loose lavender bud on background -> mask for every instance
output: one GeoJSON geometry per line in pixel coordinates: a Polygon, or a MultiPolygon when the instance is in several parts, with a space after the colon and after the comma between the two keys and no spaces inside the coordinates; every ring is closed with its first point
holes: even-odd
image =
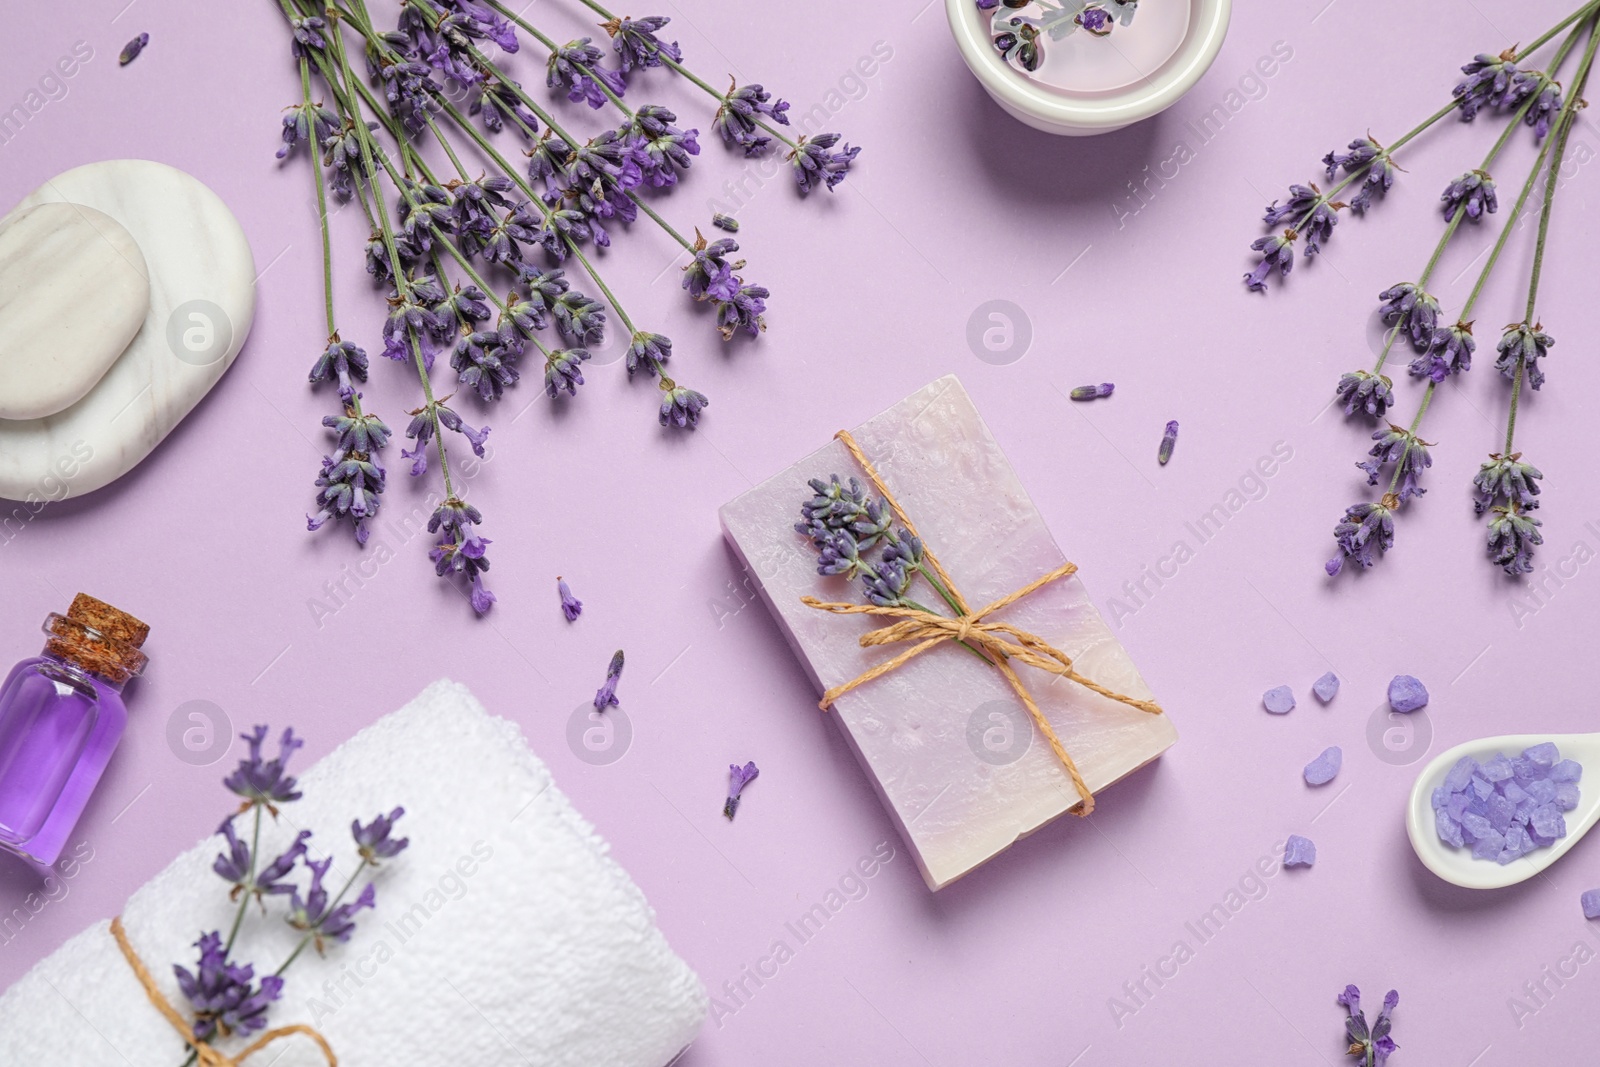
{"type": "Polygon", "coordinates": [[[603,711],[610,706],[616,706],[620,703],[615,694],[616,687],[624,666],[624,651],[619,649],[614,654],[609,664],[604,685],[597,692],[593,702],[594,708],[598,711],[603,711]]]}
{"type": "Polygon", "coordinates": [[[1098,385],[1087,385],[1074,388],[1069,394],[1071,399],[1075,401],[1087,401],[1111,396],[1114,390],[1114,383],[1102,383],[1098,385]]]}
{"type": "Polygon", "coordinates": [[[1172,420],[1167,423],[1158,451],[1158,463],[1165,466],[1172,456],[1178,435],[1179,424],[1176,420],[1172,420]]]}
{"type": "Polygon", "coordinates": [[[730,786],[723,813],[729,820],[733,819],[739,805],[742,789],[759,776],[759,770],[755,762],[749,761],[742,767],[736,764],[730,764],[730,786]]]}
{"type": "Polygon", "coordinates": [[[119,57],[119,66],[126,66],[139,56],[149,41],[149,33],[141,33],[126,44],[119,57]]]}
{"type": "Polygon", "coordinates": [[[737,232],[739,229],[739,223],[736,218],[720,213],[714,213],[712,221],[715,226],[728,232],[737,232]]]}
{"type": "Polygon", "coordinates": [[[567,622],[575,621],[582,612],[582,602],[572,594],[568,585],[562,577],[558,576],[558,590],[562,610],[567,622]]]}

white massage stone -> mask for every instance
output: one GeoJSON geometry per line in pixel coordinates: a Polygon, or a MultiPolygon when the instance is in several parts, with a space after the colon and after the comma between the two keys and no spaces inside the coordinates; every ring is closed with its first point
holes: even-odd
{"type": "Polygon", "coordinates": [[[58,413],[82,398],[121,354],[142,324],[149,306],[149,285],[143,255],[127,230],[109,216],[93,208],[74,204],[46,203],[14,214],[0,230],[0,419],[31,419],[58,413]]]}
{"type": "Polygon", "coordinates": [[[0,498],[33,501],[86,493],[112,482],[142,461],[212,388],[235,358],[248,332],[254,312],[254,261],[244,234],[227,206],[199,180],[164,164],[140,160],[114,160],[85,165],[55,176],[26,197],[0,224],[4,229],[40,205],[75,205],[96,210],[120,224],[141,251],[148,277],[148,304],[142,323],[123,352],[75,404],[39,418],[0,418],[0,498]]]}

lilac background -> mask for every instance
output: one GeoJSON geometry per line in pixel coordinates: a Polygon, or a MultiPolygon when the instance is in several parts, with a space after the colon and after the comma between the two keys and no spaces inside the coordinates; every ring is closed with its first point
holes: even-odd
{"type": "MultiPolygon", "coordinates": [[[[106,491],[50,507],[0,546],[0,637],[12,660],[37,650],[39,621],[82,588],[154,624],[128,736],[79,832],[94,859],[0,951],[0,985],[10,981],[216,826],[223,764],[190,767],[168,748],[166,722],[186,700],[214,701],[235,725],[294,722],[314,759],[442,674],[467,682],[492,711],[515,719],[654,904],[668,937],[730,1008],[686,1058],[693,1067],[816,1062],[1138,1064],[1181,1050],[1192,1060],[1313,1065],[1341,1061],[1339,988],[1400,989],[1398,1065],[1556,1062],[1593,1047],[1600,965],[1580,967],[1518,1024],[1508,999],[1600,936],[1580,915],[1578,893],[1600,883],[1600,846],[1585,842],[1547,876],[1501,892],[1457,891],[1424,872],[1405,843],[1401,806],[1418,766],[1380,760],[1367,735],[1390,675],[1416,672],[1432,687],[1431,738],[1398,739],[1400,762],[1485,733],[1590,730],[1598,580],[1572,553],[1600,548],[1600,502],[1577,400],[1600,384],[1592,328],[1596,178],[1582,165],[1562,192],[1542,307],[1557,338],[1547,388],[1528,403],[1518,443],[1547,474],[1544,564],[1567,565],[1539,606],[1486,563],[1464,487],[1501,432],[1505,389],[1490,367],[1497,326],[1519,316],[1529,240],[1518,238],[1480,308],[1481,365],[1440,395],[1423,435],[1438,444],[1429,497],[1405,514],[1397,550],[1378,573],[1329,584],[1320,571],[1339,512],[1366,493],[1354,468],[1366,431],[1322,411],[1337,373],[1371,361],[1373,295],[1417,270],[1438,234],[1437,190],[1485,151],[1490,131],[1448,123],[1406,153],[1399,185],[1368,221],[1343,220],[1329,254],[1262,299],[1239,286],[1261,205],[1368,124],[1385,141],[1443,100],[1458,62],[1533,36],[1567,9],[1558,3],[1440,8],[1243,0],[1217,64],[1189,96],[1157,120],[1096,140],[1051,139],[1004,117],[960,64],[938,3],[750,5],[721,0],[662,6],[697,69],[767,81],[796,105],[838,104],[831,124],[867,148],[839,193],[798,204],[783,174],[757,187],[738,211],[751,276],[774,289],[770,333],[724,347],[677,290],[670,246],[640,225],[606,267],[639,319],[677,339],[673,370],[715,400],[697,435],[659,432],[651,387],[599,366],[577,404],[549,405],[529,380],[491,414],[494,454],[469,482],[494,544],[496,610],[479,622],[410,542],[320,622],[309,604],[363,558],[343,531],[311,537],[302,528],[331,401],[303,380],[322,340],[313,198],[305,163],[275,166],[277,114],[298,92],[274,5],[108,0],[71,6],[13,5],[0,105],[16,104],[78,39],[95,55],[0,151],[0,201],[10,204],[57,171],[96,159],[142,155],[190,170],[237,212],[263,272],[253,336],[214,394],[140,469],[106,491]],[[1102,609],[1184,539],[1194,553],[1117,628],[1183,736],[1162,762],[1106,794],[1093,821],[1063,820],[936,897],[924,889],[881,808],[719,539],[716,506],[940,374],[960,373],[1102,609]],[[636,735],[622,760],[591,767],[568,750],[566,725],[619,645],[629,654],[621,691],[636,735]],[[1317,840],[1317,868],[1278,874],[1205,945],[1186,931],[1290,831],[1317,840]],[[991,298],[1013,301],[1031,323],[1032,347],[1008,366],[980,362],[966,341],[969,315],[991,298]],[[898,855],[806,945],[784,929],[885,839],[898,855]],[[1236,488],[1279,441],[1293,457],[1204,545],[1186,526],[1236,488]],[[1119,1027],[1107,1002],[1183,938],[1195,953],[1119,1027]],[[780,937],[798,951],[741,1006],[721,992],[780,937]],[[719,815],[727,762],[755,758],[763,770],[735,824],[719,815]],[[1345,747],[1345,771],[1329,788],[1307,790],[1299,768],[1330,743],[1345,747]],[[1236,110],[1207,141],[1191,126],[1244,80],[1236,110]],[[1287,681],[1302,705],[1284,719],[1262,713],[1260,693],[1287,681]],[[1111,402],[1069,406],[1066,389],[1100,379],[1119,385],[1111,402]],[[576,626],[556,610],[557,572],[587,601],[576,626]],[[1332,667],[1345,687],[1328,709],[1308,697],[1311,680],[1332,667]],[[1153,456],[1166,419],[1184,424],[1175,460],[1159,469],[1153,456]],[[1246,78],[1279,40],[1293,51],[1269,79],[1246,78]],[[120,45],[143,29],[152,43],[131,67],[116,68],[120,45]],[[869,79],[848,77],[879,40],[893,53],[869,79]]],[[[381,303],[360,271],[353,211],[336,221],[344,332],[374,350],[381,303]]],[[[670,219],[692,226],[746,164],[709,144],[690,182],[662,204],[670,219]]],[[[1491,230],[1459,240],[1438,273],[1447,313],[1461,301],[1491,230]]],[[[638,89],[708,130],[704,97],[662,76],[638,89]]],[[[385,364],[367,395],[396,424],[416,387],[385,364]]],[[[385,514],[420,508],[422,492],[397,472],[385,514]]],[[[0,905],[14,907],[31,886],[20,868],[1,866],[0,905]]],[[[1532,140],[1520,134],[1504,167],[1509,202],[1532,140]]],[[[543,3],[532,10],[562,38],[583,20],[543,3]]],[[[1576,159],[1592,160],[1600,132],[1586,117],[1573,135],[1576,159]]],[[[514,63],[529,85],[543,81],[528,54],[514,63]]]]}

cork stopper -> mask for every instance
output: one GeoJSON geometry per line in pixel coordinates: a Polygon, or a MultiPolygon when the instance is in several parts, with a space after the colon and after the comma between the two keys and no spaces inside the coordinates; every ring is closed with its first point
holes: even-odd
{"type": "Polygon", "coordinates": [[[119,685],[142,672],[148,658],[139,649],[148,636],[148,624],[96,598],[80,593],[75,596],[67,615],[51,614],[43,628],[49,637],[45,652],[73,663],[91,673],[119,685]]]}

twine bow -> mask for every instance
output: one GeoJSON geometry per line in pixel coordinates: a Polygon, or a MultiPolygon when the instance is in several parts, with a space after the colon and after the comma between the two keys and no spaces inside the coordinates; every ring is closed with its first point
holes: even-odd
{"type": "Polygon", "coordinates": [[[111,921],[110,930],[119,948],[152,1004],[194,1050],[198,1067],[237,1067],[254,1054],[277,1040],[297,1033],[304,1034],[316,1043],[325,1057],[329,1067],[337,1067],[337,1059],[325,1038],[309,1025],[299,1024],[269,1030],[235,1056],[226,1055],[210,1044],[195,1037],[191,1025],[163,995],[150,972],[131,945],[119,916],[111,921]]]}
{"type": "MultiPolygon", "coordinates": [[[[806,595],[800,599],[809,607],[838,614],[862,614],[898,619],[860,636],[861,647],[917,642],[848,682],[826,690],[818,706],[826,712],[840,696],[890,672],[944,641],[959,641],[971,647],[1000,672],[1029,713],[1067,773],[1082,801],[1072,811],[1083,817],[1094,811],[1094,798],[1075,763],[1012,665],[1016,662],[1066,678],[1098,694],[1150,714],[1163,714],[1159,704],[1115,692],[1078,673],[1067,655],[1038,636],[1007,623],[985,619],[1047,585],[1075,573],[1078,567],[1069,561],[1015,591],[974,612],[936,556],[924,541],[924,561],[933,569],[961,613],[953,618],[913,607],[827,602],[806,595]]],[[[849,432],[841,430],[834,436],[842,442],[906,531],[922,541],[914,525],[849,432]]]]}

